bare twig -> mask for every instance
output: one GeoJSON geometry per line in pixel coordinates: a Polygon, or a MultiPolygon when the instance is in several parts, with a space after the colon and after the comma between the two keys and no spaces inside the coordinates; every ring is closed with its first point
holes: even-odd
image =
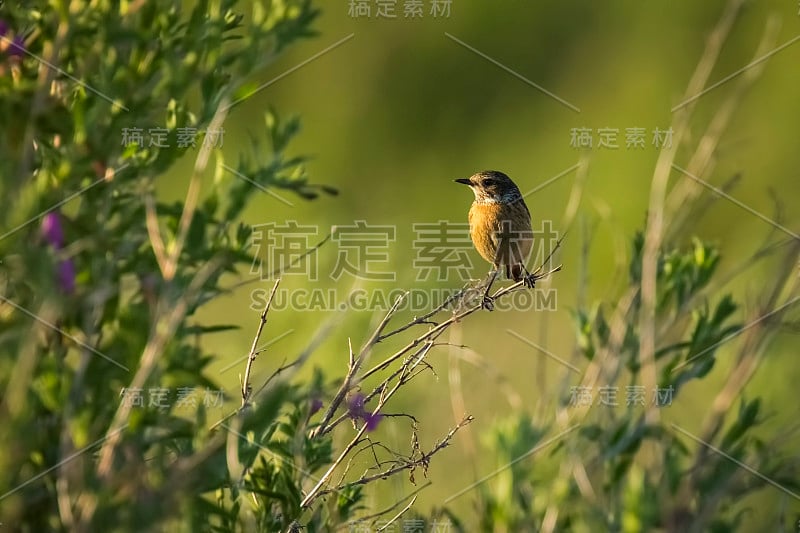
{"type": "MultiPolygon", "coordinates": [[[[378,403],[371,415],[376,416],[387,401],[404,384],[415,375],[413,371],[422,361],[434,344],[432,340],[442,333],[451,325],[484,307],[480,302],[459,313],[455,313],[448,319],[415,339],[394,355],[361,376],[360,380],[384,368],[418,346],[423,345],[413,357],[407,359],[400,369],[389,376],[370,395],[380,394],[378,403]],[[389,383],[394,377],[398,380],[390,390],[389,383]]],[[[374,345],[403,299],[399,299],[385,316],[350,367],[344,381],[321,423],[311,434],[312,438],[324,434],[332,429],[337,423],[329,423],[338,407],[343,401],[346,395],[356,383],[356,374],[368,350],[374,345]]],[[[356,484],[365,484],[378,479],[390,476],[402,471],[422,466],[426,468],[431,455],[446,446],[457,430],[472,421],[472,416],[467,416],[430,452],[395,466],[378,474],[365,476],[354,482],[339,487],[335,490],[356,484]]],[[[308,507],[316,498],[331,491],[321,489],[337,468],[361,441],[368,426],[364,423],[341,453],[301,502],[301,507],[308,507]]],[[[508,287],[499,289],[492,297],[497,298],[523,286],[525,282],[521,281],[508,287]]],[[[560,270],[560,266],[542,274],[537,274],[540,279],[560,270]]],[[[346,415],[342,415],[337,422],[344,419],[346,415]]],[[[541,272],[541,266],[536,272],[541,272]]]]}
{"type": "MultiPolygon", "coordinates": [[[[361,376],[362,380],[379,371],[385,368],[403,355],[423,342],[436,337],[453,324],[470,315],[483,309],[483,303],[481,302],[472,305],[465,310],[459,313],[455,313],[447,320],[438,324],[425,333],[416,338],[397,352],[372,368],[361,376]]],[[[519,281],[507,287],[500,289],[492,295],[492,299],[498,299],[516,290],[524,287],[524,281],[519,281]]],[[[534,273],[537,279],[542,279],[561,269],[561,264],[553,269],[540,275],[534,273]]]]}
{"type": "Polygon", "coordinates": [[[409,498],[413,498],[423,490],[432,485],[430,480],[423,485],[417,488],[409,494],[403,497],[389,507],[383,510],[373,514],[359,518],[360,519],[343,524],[343,527],[351,528],[355,525],[367,521],[374,520],[393,511],[409,498]]]}
{"type": "Polygon", "coordinates": [[[406,324],[388,333],[379,336],[378,341],[379,342],[387,338],[402,332],[414,326],[423,324],[436,325],[436,323],[429,320],[433,316],[447,308],[451,304],[463,298],[466,291],[464,290],[460,290],[447,298],[439,305],[429,312],[421,316],[415,318],[406,324]]]}
{"type": "Polygon", "coordinates": [[[250,377],[252,366],[257,356],[257,348],[260,337],[267,320],[267,316],[281,279],[277,279],[273,287],[264,309],[261,314],[257,331],[252,343],[242,383],[242,408],[246,408],[252,392],[252,388],[250,382],[250,377]]]}
{"type": "MultiPolygon", "coordinates": [[[[364,423],[350,442],[333,462],[325,473],[301,502],[301,507],[308,507],[314,499],[327,492],[322,490],[323,485],[328,481],[332,474],[351,452],[361,441],[369,424],[364,423]]],[[[409,374],[423,359],[428,350],[424,350],[417,358],[409,360],[403,366],[402,371],[394,387],[388,391],[388,378],[381,390],[378,404],[370,415],[375,417],[386,403],[407,380],[409,374]]],[[[434,450],[431,454],[445,446],[447,442],[458,429],[471,421],[473,417],[467,417],[453,430],[452,430],[444,440],[445,444],[434,450]]],[[[414,467],[412,463],[407,462],[403,468],[397,469],[391,469],[381,477],[392,475],[398,471],[414,467]]],[[[378,329],[385,325],[386,319],[378,329]]],[[[341,486],[335,490],[341,490],[341,486]]],[[[427,468],[427,462],[424,467],[427,468]]]]}
{"type": "MultiPolygon", "coordinates": [[[[403,359],[398,368],[388,374],[366,397],[362,397],[363,405],[377,397],[377,403],[370,411],[369,417],[388,416],[380,413],[386,403],[400,388],[424,370],[432,369],[425,359],[432,348],[437,345],[435,341],[447,328],[473,313],[484,308],[483,298],[473,303],[466,301],[471,289],[464,289],[451,296],[431,311],[387,333],[383,333],[399,308],[407,293],[397,299],[379,323],[357,355],[353,352],[352,344],[348,338],[348,369],[342,383],[319,423],[309,434],[309,438],[317,438],[333,430],[341,422],[354,416],[347,411],[334,420],[334,416],[352,390],[369,377],[403,359]],[[375,345],[382,340],[422,324],[427,324],[431,327],[408,343],[403,348],[365,372],[360,371],[375,345]],[[445,310],[453,304],[457,304],[448,318],[440,323],[430,320],[434,315],[445,310]]],[[[389,461],[380,461],[375,453],[376,443],[371,443],[359,449],[369,425],[366,418],[360,426],[354,421],[356,432],[302,500],[301,507],[307,510],[317,498],[332,492],[386,478],[406,470],[412,471],[421,467],[426,472],[431,456],[447,446],[455,433],[474,419],[467,415],[453,428],[427,453],[420,450],[415,427],[412,437],[412,451],[409,457],[403,458],[394,452],[387,450],[394,458],[389,461]],[[367,450],[373,451],[376,466],[369,469],[357,480],[343,484],[354,458],[367,450]],[[332,488],[325,488],[340,465],[345,467],[338,482],[332,488]],[[376,467],[380,472],[371,473],[376,467]]],[[[500,298],[525,286],[526,281],[522,280],[493,293],[492,298],[500,298]]],[[[560,265],[544,273],[544,262],[533,274],[535,280],[542,279],[561,269],[560,265]]],[[[545,261],[549,261],[563,240],[563,235],[545,261]]],[[[390,416],[408,416],[413,420],[412,416],[402,413],[390,416]]]]}
{"type": "Polygon", "coordinates": [[[301,505],[304,507],[308,506],[313,500],[326,494],[339,491],[353,486],[364,485],[377,480],[386,478],[406,470],[413,470],[420,467],[426,470],[430,462],[430,458],[435,454],[449,445],[453,437],[459,430],[473,421],[475,417],[469,416],[465,416],[459,423],[449,430],[447,434],[431,448],[431,450],[415,458],[412,457],[407,460],[388,469],[372,475],[365,475],[354,481],[341,485],[335,489],[313,490],[308,494],[301,505]]]}
{"type": "Polygon", "coordinates": [[[381,532],[386,530],[389,526],[399,519],[404,513],[408,511],[411,507],[416,502],[417,496],[414,496],[411,500],[406,506],[384,525],[376,530],[377,532],[381,532]]]}
{"type": "MultiPolygon", "coordinates": [[[[333,315],[321,325],[314,334],[308,344],[292,362],[288,363],[283,362],[265,381],[262,385],[250,393],[250,399],[261,394],[263,390],[267,388],[273,380],[281,376],[287,371],[292,370],[283,379],[287,379],[304,364],[333,328],[334,324],[340,320],[339,315],[333,315]]],[[[240,407],[227,414],[221,419],[214,423],[209,429],[214,430],[232,417],[241,412],[242,408],[240,407]]],[[[258,355],[263,349],[256,352],[258,355]]]]}
{"type": "Polygon", "coordinates": [[[312,431],[310,437],[314,438],[326,432],[326,426],[344,400],[347,394],[351,389],[353,385],[353,381],[358,371],[373,347],[379,340],[381,334],[391,318],[397,310],[407,294],[407,293],[397,299],[381,321],[373,334],[363,347],[355,359],[349,354],[349,360],[348,371],[342,384],[324,415],[319,426],[312,431]]]}

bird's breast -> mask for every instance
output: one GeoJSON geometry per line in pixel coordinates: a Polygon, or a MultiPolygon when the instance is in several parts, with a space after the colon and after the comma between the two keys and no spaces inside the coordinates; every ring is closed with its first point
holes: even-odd
{"type": "Polygon", "coordinates": [[[531,247],[531,224],[530,215],[526,205],[521,200],[513,203],[485,203],[473,202],[469,212],[470,237],[481,256],[489,262],[494,263],[517,263],[529,254],[531,247]]]}

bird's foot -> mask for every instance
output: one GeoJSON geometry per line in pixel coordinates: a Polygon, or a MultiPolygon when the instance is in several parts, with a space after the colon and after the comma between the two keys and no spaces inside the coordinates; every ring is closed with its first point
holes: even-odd
{"type": "Polygon", "coordinates": [[[533,274],[527,274],[523,279],[523,283],[524,287],[531,289],[535,288],[535,283],[537,279],[537,277],[533,274]]]}
{"type": "Polygon", "coordinates": [[[488,311],[493,311],[494,309],[494,299],[490,296],[488,294],[483,296],[482,304],[482,308],[487,310],[488,311]]]}

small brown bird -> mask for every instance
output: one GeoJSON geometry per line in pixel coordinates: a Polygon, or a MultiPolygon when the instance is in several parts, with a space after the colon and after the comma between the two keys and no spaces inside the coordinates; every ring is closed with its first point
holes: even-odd
{"type": "Polygon", "coordinates": [[[484,295],[484,306],[491,310],[492,304],[488,294],[500,268],[504,267],[507,278],[518,282],[524,280],[526,286],[533,287],[534,279],[526,269],[525,264],[532,247],[532,237],[531,216],[519,188],[506,174],[498,171],[482,171],[468,178],[456,179],[457,183],[468,185],[472,189],[475,198],[469,211],[470,236],[475,247],[482,257],[492,264],[491,276],[484,295]]]}

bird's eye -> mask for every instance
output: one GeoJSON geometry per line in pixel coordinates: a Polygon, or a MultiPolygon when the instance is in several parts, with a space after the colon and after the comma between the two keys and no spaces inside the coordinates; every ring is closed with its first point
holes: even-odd
{"type": "Polygon", "coordinates": [[[485,187],[490,187],[494,185],[495,183],[495,181],[493,179],[489,178],[482,180],[482,185],[485,187]]]}

